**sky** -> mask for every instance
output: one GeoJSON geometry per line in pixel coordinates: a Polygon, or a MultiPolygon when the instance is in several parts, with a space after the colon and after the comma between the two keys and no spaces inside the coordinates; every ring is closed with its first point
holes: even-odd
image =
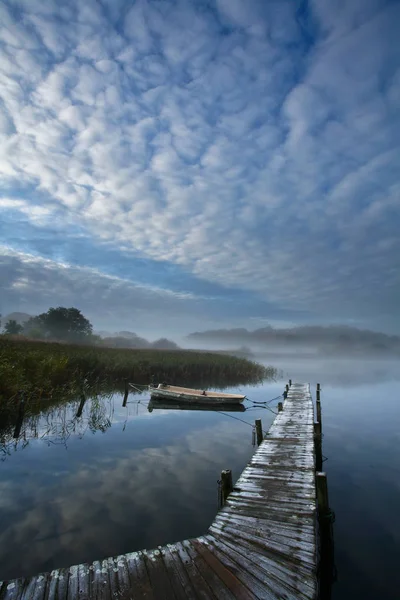
{"type": "Polygon", "coordinates": [[[0,6],[0,312],[21,311],[36,314],[54,306],[77,306],[97,329],[128,329],[151,337],[172,336],[215,327],[250,327],[341,323],[400,334],[400,43],[400,2],[377,0],[106,0],[4,0],[0,6]]]}

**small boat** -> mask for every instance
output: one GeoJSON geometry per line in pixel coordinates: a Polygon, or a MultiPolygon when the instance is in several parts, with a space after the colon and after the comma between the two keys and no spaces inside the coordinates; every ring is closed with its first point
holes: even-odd
{"type": "Polygon", "coordinates": [[[152,398],[148,405],[148,411],[153,413],[153,410],[173,410],[196,411],[212,411],[217,412],[221,411],[228,412],[245,412],[246,409],[244,405],[240,403],[211,403],[207,402],[205,403],[184,401],[182,402],[175,399],[154,399],[152,398]]]}
{"type": "Polygon", "coordinates": [[[160,384],[157,386],[149,386],[150,395],[152,399],[177,400],[180,402],[221,404],[219,403],[230,404],[241,403],[245,398],[245,395],[235,394],[231,394],[220,392],[215,392],[204,390],[200,390],[164,384],[160,384]]]}

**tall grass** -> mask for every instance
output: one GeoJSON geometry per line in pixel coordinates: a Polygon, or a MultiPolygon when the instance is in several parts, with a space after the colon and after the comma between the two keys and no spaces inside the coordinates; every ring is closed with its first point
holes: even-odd
{"type": "Polygon", "coordinates": [[[265,378],[273,376],[274,370],[242,358],[212,353],[180,350],[130,349],[118,349],[44,342],[0,336],[0,402],[15,400],[20,392],[24,392],[25,399],[50,399],[56,394],[75,394],[85,380],[88,387],[94,386],[99,389],[117,389],[121,387],[125,378],[140,384],[149,384],[152,378],[156,381],[165,381],[177,384],[222,387],[226,386],[260,382],[265,378]]]}

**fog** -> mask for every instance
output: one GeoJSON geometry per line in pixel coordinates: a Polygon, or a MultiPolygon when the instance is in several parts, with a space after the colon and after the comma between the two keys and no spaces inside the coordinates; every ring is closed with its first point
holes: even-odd
{"type": "Polygon", "coordinates": [[[195,332],[188,335],[185,340],[185,347],[206,349],[235,350],[247,351],[259,359],[267,359],[277,355],[281,355],[292,359],[300,356],[304,358],[329,357],[378,358],[395,358],[400,359],[400,337],[353,327],[351,326],[306,326],[278,329],[269,326],[251,331],[243,328],[211,330],[202,332],[195,332]]]}

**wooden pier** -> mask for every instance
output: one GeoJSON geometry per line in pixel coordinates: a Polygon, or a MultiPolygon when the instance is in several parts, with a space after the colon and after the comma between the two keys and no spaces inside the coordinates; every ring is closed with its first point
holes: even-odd
{"type": "Polygon", "coordinates": [[[293,384],[289,389],[284,403],[269,431],[240,477],[208,531],[204,536],[171,544],[149,551],[144,550],[93,562],[56,570],[33,577],[0,583],[0,600],[70,600],[91,598],[128,600],[145,599],[202,599],[225,600],[237,598],[242,600],[263,599],[305,600],[319,598],[318,569],[319,556],[314,429],[314,411],[309,385],[293,384]]]}

